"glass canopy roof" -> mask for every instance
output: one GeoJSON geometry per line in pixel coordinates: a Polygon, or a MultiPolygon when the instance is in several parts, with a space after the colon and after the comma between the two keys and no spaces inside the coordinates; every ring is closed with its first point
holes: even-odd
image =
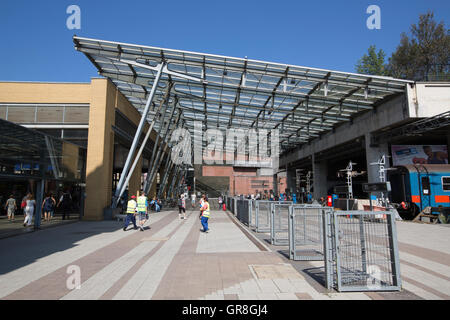
{"type": "MultiPolygon", "coordinates": [[[[168,71],[180,73],[199,79],[199,81],[187,79],[171,74],[163,73],[147,120],[152,121],[166,91],[170,89],[169,108],[177,107],[176,115],[180,113],[184,126],[194,134],[194,121],[203,121],[203,130],[210,129],[225,130],[229,128],[254,129],[279,129],[282,151],[307,142],[332,129],[338,124],[348,121],[358,113],[371,109],[383,99],[406,91],[406,84],[412,81],[342,72],[208,54],[84,38],[75,36],[73,40],[77,51],[83,52],[98,70],[100,75],[110,79],[137,109],[142,113],[157,72],[137,65],[142,64],[155,67],[162,62],[166,62],[168,71]]],[[[154,127],[158,131],[161,124],[157,121],[154,127]]]]}

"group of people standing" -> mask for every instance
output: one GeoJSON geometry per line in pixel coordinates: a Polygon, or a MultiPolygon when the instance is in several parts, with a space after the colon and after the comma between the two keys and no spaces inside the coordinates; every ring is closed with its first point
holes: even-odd
{"type": "MultiPolygon", "coordinates": [[[[52,193],[48,193],[44,199],[41,205],[41,213],[42,221],[50,221],[54,215],[56,208],[61,207],[63,214],[62,220],[66,220],[66,213],[68,218],[70,218],[69,215],[71,204],[72,199],[70,194],[67,190],[60,198],[58,204],[57,203],[52,193]]],[[[23,198],[20,206],[24,213],[24,220],[23,225],[24,227],[31,226],[36,206],[36,201],[33,194],[30,192],[23,198]]],[[[15,213],[18,208],[14,195],[10,195],[9,199],[6,201],[5,208],[7,211],[8,221],[13,222],[15,221],[15,213]]]]}

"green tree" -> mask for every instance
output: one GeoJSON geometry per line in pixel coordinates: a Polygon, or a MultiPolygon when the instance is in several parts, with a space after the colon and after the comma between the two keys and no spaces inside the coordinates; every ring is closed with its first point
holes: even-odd
{"type": "Polygon", "coordinates": [[[394,77],[419,81],[442,80],[449,80],[450,72],[449,68],[450,60],[450,30],[446,28],[443,22],[437,23],[434,19],[434,12],[428,12],[428,13],[420,15],[418,23],[411,26],[410,31],[412,36],[408,36],[405,32],[401,34],[401,40],[399,45],[389,60],[388,69],[389,75],[394,77]]]}
{"type": "Polygon", "coordinates": [[[364,55],[358,62],[356,66],[356,72],[361,74],[376,75],[382,76],[387,75],[385,60],[386,54],[381,48],[376,54],[376,46],[371,45],[368,50],[368,54],[364,54],[364,55]]]}

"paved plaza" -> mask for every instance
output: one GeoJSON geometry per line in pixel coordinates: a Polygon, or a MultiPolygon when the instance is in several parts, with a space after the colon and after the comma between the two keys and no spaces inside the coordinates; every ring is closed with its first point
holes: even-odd
{"type": "Polygon", "coordinates": [[[450,235],[448,226],[397,222],[403,291],[399,292],[340,293],[326,290],[323,280],[323,262],[290,261],[285,254],[287,248],[270,246],[269,234],[257,233],[242,224],[229,212],[213,211],[210,216],[210,233],[202,233],[197,211],[188,211],[186,220],[180,220],[176,210],[151,214],[147,229],[143,232],[133,229],[131,225],[125,233],[122,229],[123,223],[115,221],[89,222],[82,221],[0,240],[0,299],[9,300],[14,299],[113,300],[117,299],[150,300],[323,300],[336,299],[341,300],[450,299],[450,235]],[[72,275],[68,272],[71,266],[79,267],[81,278],[80,289],[69,289],[68,280],[72,275]]]}

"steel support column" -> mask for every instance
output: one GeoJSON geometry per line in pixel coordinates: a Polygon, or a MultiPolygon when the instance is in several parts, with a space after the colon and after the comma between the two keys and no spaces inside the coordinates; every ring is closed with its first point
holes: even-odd
{"type": "MultiPolygon", "coordinates": [[[[150,136],[152,131],[151,128],[147,131],[147,133],[136,156],[132,166],[127,176],[126,180],[121,189],[118,197],[116,200],[114,205],[117,206],[119,200],[125,191],[127,187],[132,175],[145,147],[150,136]]],[[[164,98],[161,102],[155,114],[155,118],[157,117],[160,112],[162,107],[169,96],[170,90],[167,90],[166,94],[164,98]]]]}
{"type": "Polygon", "coordinates": [[[160,197],[163,195],[164,189],[165,189],[167,185],[167,181],[171,170],[173,166],[173,162],[170,160],[170,156],[168,154],[165,166],[165,173],[164,173],[162,182],[158,193],[158,197],[160,197]]]}
{"type": "Polygon", "coordinates": [[[160,127],[157,133],[157,137],[152,151],[152,155],[149,164],[147,172],[147,177],[144,183],[143,190],[147,193],[151,186],[148,186],[149,178],[152,168],[154,164],[157,152],[161,147],[162,149],[162,143],[161,141],[161,146],[159,146],[159,142],[161,138],[161,134],[164,126],[164,122],[168,105],[166,105],[162,114],[163,114],[162,118],[160,122],[160,127]]]}
{"type": "Polygon", "coordinates": [[[174,176],[173,176],[168,194],[172,196],[173,194],[173,189],[176,182],[178,181],[180,173],[181,173],[181,166],[177,166],[175,172],[174,176]]]}
{"type": "MultiPolygon", "coordinates": [[[[158,153],[157,153],[153,163],[149,167],[150,175],[147,175],[147,178],[145,183],[144,190],[147,194],[149,188],[151,187],[155,178],[160,165],[160,160],[161,152],[166,152],[168,145],[167,141],[166,140],[168,135],[171,130],[170,127],[176,107],[175,106],[177,102],[175,101],[167,126],[165,131],[164,136],[162,139],[160,148],[158,148],[158,153]],[[164,148],[163,144],[165,144],[164,148]]],[[[177,125],[180,115],[179,113],[177,117],[176,123],[177,125]]]]}
{"type": "MultiPolygon", "coordinates": [[[[140,136],[144,127],[150,107],[152,101],[156,92],[163,70],[165,66],[165,63],[162,63],[157,66],[157,74],[154,81],[152,88],[145,107],[131,147],[128,154],[123,170],[118,183],[114,197],[112,206],[115,207],[120,197],[119,195],[129,170],[130,164],[139,141],[140,136]]],[[[156,120],[154,117],[149,131],[151,131],[156,120]]]]}

